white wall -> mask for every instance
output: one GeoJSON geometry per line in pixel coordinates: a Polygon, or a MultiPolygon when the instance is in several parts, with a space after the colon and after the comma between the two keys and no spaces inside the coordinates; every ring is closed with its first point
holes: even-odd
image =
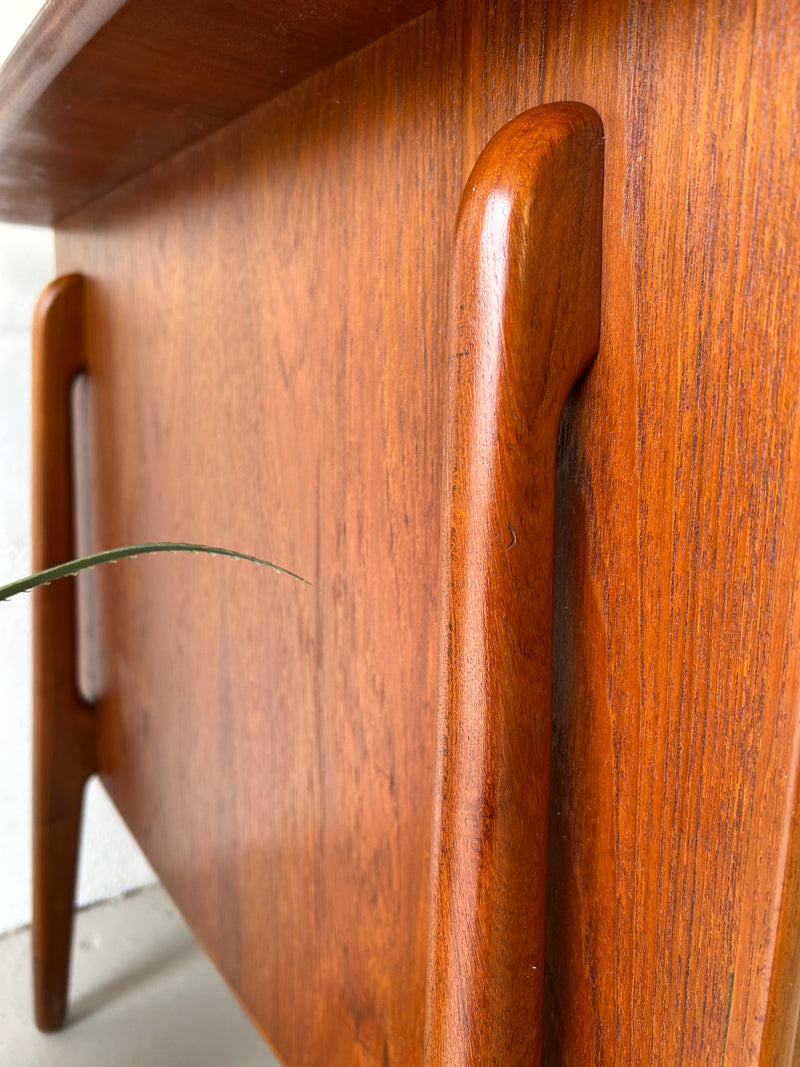
{"type": "MultiPolygon", "coordinates": [[[[55,275],[53,238],[50,230],[0,224],[0,489],[0,584],[30,572],[30,321],[38,293],[55,275]]],[[[31,814],[30,795],[31,739],[31,711],[30,600],[25,596],[0,604],[0,932],[30,923],[31,814]]],[[[154,880],[153,874],[98,782],[92,782],[88,790],[77,901],[83,904],[113,896],[154,880]]],[[[39,0],[0,0],[0,61],[5,57],[42,5],[39,0]]]]}

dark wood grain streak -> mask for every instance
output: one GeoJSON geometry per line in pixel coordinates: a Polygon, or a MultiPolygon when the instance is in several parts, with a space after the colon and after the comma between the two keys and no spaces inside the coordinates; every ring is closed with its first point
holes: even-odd
{"type": "Polygon", "coordinates": [[[356,0],[315,0],[254,2],[247,0],[83,0],[77,5],[66,0],[50,0],[0,72],[0,220],[48,224],[79,208],[176,151],[205,136],[324,67],[376,39],[432,7],[436,0],[384,0],[379,4],[356,0]]]}
{"type": "Polygon", "coordinates": [[[456,227],[449,392],[447,488],[442,548],[442,674],[432,850],[432,892],[426,1024],[426,1065],[532,1065],[541,1063],[550,779],[550,725],[552,716],[553,518],[558,428],[565,399],[597,353],[600,325],[603,130],[594,110],[579,104],[550,104],[528,111],[503,127],[487,145],[467,181],[456,227]]]}
{"type": "MultiPolygon", "coordinates": [[[[93,712],[79,699],[76,681],[75,602],[74,578],[33,590],[33,699],[34,703],[33,758],[33,969],[35,1018],[40,1029],[50,1031],[60,1028],[66,1012],[75,882],[84,784],[98,769],[97,721],[93,712]]],[[[58,279],[44,291],[35,311],[33,348],[33,566],[37,571],[73,558],[72,489],[70,434],[70,385],[84,364],[84,288],[82,276],[72,275],[58,279]]]]}

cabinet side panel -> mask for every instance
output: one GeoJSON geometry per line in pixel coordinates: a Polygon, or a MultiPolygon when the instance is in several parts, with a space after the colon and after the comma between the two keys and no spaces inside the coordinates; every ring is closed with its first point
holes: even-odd
{"type": "Polygon", "coordinates": [[[775,1032],[795,1026],[773,995],[796,979],[795,953],[781,916],[791,902],[789,848],[795,820],[798,679],[796,591],[800,524],[797,399],[800,374],[800,250],[794,213],[800,176],[794,151],[798,94],[797,4],[709,3],[667,5],[585,3],[552,11],[545,42],[544,95],[585,100],[599,109],[606,132],[603,325],[600,353],[563,427],[557,531],[555,766],[551,819],[552,1063],[774,1064],[775,1032]]]}
{"type": "Polygon", "coordinates": [[[175,900],[278,1053],[288,1064],[419,1063],[422,1053],[437,659],[438,551],[448,237],[463,180],[450,146],[458,143],[458,109],[430,111],[456,78],[439,60],[441,31],[435,22],[420,28],[413,47],[396,36],[154,170],[70,221],[58,234],[60,261],[81,261],[88,276],[97,538],[103,546],[164,537],[230,546],[275,560],[316,584],[313,590],[260,569],[197,558],[142,559],[97,575],[101,617],[102,759],[107,787],[175,900]]]}

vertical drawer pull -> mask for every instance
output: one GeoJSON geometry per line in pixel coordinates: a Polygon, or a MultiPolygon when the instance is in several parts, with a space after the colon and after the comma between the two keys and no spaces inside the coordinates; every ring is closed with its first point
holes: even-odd
{"type": "Polygon", "coordinates": [[[552,698],[553,538],[556,449],[560,415],[569,392],[593,360],[599,343],[604,128],[594,110],[581,104],[559,103],[534,108],[505,125],[484,149],[466,185],[457,220],[452,301],[450,386],[442,559],[440,703],[432,849],[432,884],[426,1023],[426,1067],[539,1064],[542,1046],[552,698]]]}

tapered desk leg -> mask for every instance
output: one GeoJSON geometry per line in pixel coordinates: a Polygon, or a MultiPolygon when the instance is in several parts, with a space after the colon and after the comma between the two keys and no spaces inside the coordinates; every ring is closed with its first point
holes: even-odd
{"type": "MultiPolygon", "coordinates": [[[[66,1013],[76,871],[84,785],[97,768],[96,722],[93,711],[79,698],[76,683],[75,579],[69,578],[33,591],[34,664],[33,813],[33,967],[36,1026],[45,1031],[59,1029],[66,1013]]],[[[70,388],[83,365],[83,277],[71,274],[54,282],[42,294],[35,313],[33,355],[33,561],[36,571],[66,561],[74,556],[70,420],[70,388]]]]}

